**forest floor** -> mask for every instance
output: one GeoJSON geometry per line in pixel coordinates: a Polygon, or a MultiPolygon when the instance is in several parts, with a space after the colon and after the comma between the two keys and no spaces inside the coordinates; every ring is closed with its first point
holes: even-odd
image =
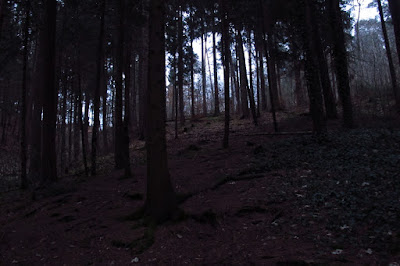
{"type": "MultiPolygon", "coordinates": [[[[123,172],[110,170],[113,164],[113,155],[102,158],[101,165],[104,175],[86,178],[81,175],[66,176],[50,188],[36,193],[34,201],[31,192],[12,191],[0,194],[0,265],[118,265],[141,264],[174,265],[207,265],[212,264],[233,265],[270,265],[367,264],[400,265],[400,119],[365,118],[357,120],[359,127],[352,130],[341,130],[340,121],[329,122],[329,132],[327,140],[320,140],[310,135],[266,135],[274,131],[269,118],[263,117],[259,126],[255,127],[247,120],[232,120],[229,149],[222,149],[223,122],[221,118],[205,118],[195,122],[187,122],[186,133],[182,129],[178,140],[173,138],[173,124],[168,124],[169,167],[175,189],[181,200],[180,208],[186,213],[178,220],[154,227],[128,216],[141,208],[145,195],[145,152],[143,142],[132,143],[131,156],[134,178],[122,179],[123,172]]],[[[311,129],[310,117],[281,113],[279,127],[283,132],[306,131],[311,129]]]]}

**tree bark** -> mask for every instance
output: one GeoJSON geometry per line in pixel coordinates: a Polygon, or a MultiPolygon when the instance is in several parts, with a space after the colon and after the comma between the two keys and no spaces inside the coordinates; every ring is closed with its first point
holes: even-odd
{"type": "Polygon", "coordinates": [[[124,143],[123,122],[123,81],[122,77],[123,67],[124,33],[124,21],[123,0],[119,0],[119,9],[118,7],[119,15],[119,22],[118,35],[116,43],[116,52],[115,57],[116,61],[115,78],[115,89],[116,93],[115,100],[115,144],[114,148],[115,168],[118,169],[123,169],[125,165],[124,160],[123,147],[124,143]]]}
{"type": "Polygon", "coordinates": [[[396,78],[396,74],[393,62],[390,44],[386,27],[386,25],[382,8],[381,0],[376,0],[378,4],[378,8],[380,16],[382,30],[384,38],[385,45],[388,61],[393,91],[396,102],[397,110],[400,111],[400,97],[396,78]]]}
{"type": "Polygon", "coordinates": [[[44,32],[46,41],[42,43],[42,49],[47,52],[44,53],[45,59],[45,63],[44,67],[45,75],[44,93],[45,97],[43,105],[43,132],[42,139],[41,172],[42,182],[52,182],[57,180],[56,155],[56,128],[57,106],[57,90],[55,84],[55,59],[56,37],[56,22],[57,0],[46,0],[46,23],[47,25],[44,32]]]}
{"type": "Polygon", "coordinates": [[[333,49],[335,65],[338,83],[338,89],[342,104],[343,112],[343,126],[347,128],[353,128],[353,114],[349,80],[348,68],[347,53],[345,44],[345,40],[343,26],[343,21],[341,15],[341,11],[339,3],[339,0],[327,0],[328,7],[328,11],[330,19],[330,22],[332,29],[333,49]]]}
{"type": "Polygon", "coordinates": [[[229,83],[231,54],[229,42],[229,21],[228,10],[226,4],[226,0],[220,0],[220,5],[222,20],[222,34],[223,56],[224,78],[224,86],[225,116],[224,133],[223,144],[223,148],[229,148],[229,138],[230,116],[230,104],[229,87],[229,83]]]}
{"type": "Polygon", "coordinates": [[[183,50],[183,30],[184,32],[183,25],[183,21],[182,16],[183,18],[182,6],[179,7],[178,22],[178,51],[179,55],[178,60],[178,75],[179,97],[179,106],[180,126],[184,126],[185,122],[184,107],[183,86],[184,78],[183,73],[184,69],[183,60],[184,55],[183,50]]]}
{"type": "Polygon", "coordinates": [[[316,27],[313,20],[313,12],[311,0],[305,0],[305,24],[306,34],[305,38],[306,62],[306,79],[309,87],[310,109],[313,122],[313,126],[314,132],[318,135],[324,134],[327,131],[326,126],[325,117],[323,107],[323,101],[321,88],[321,84],[319,78],[319,72],[318,70],[320,66],[318,63],[318,50],[317,46],[318,46],[315,33],[316,27]]]}
{"type": "MultiPolygon", "coordinates": [[[[26,133],[26,126],[27,104],[26,100],[27,88],[27,75],[28,55],[29,47],[28,49],[29,39],[30,15],[30,4],[29,0],[25,1],[26,7],[26,12],[24,30],[24,39],[23,43],[24,47],[23,54],[23,76],[22,80],[21,103],[21,144],[20,149],[21,149],[20,153],[21,159],[21,188],[25,190],[28,186],[27,173],[27,156],[26,133]]],[[[0,17],[1,15],[1,0],[0,1],[0,17]]],[[[1,32],[1,26],[0,29],[1,32]]]]}
{"type": "Polygon", "coordinates": [[[166,143],[165,116],[165,52],[164,21],[164,0],[150,0],[149,49],[148,92],[146,99],[146,105],[148,117],[149,118],[146,124],[147,171],[147,190],[145,206],[146,214],[151,217],[154,221],[159,222],[169,218],[177,209],[177,200],[171,182],[168,167],[166,143]]]}
{"type": "Polygon", "coordinates": [[[195,115],[195,106],[194,87],[194,53],[193,48],[194,34],[193,23],[194,25],[193,19],[193,15],[191,11],[191,17],[192,27],[190,27],[190,32],[191,38],[190,36],[191,42],[191,47],[192,49],[190,55],[190,63],[191,81],[191,118],[194,119],[195,115]]]}
{"type": "Polygon", "coordinates": [[[81,134],[82,150],[82,155],[84,164],[85,174],[87,176],[89,176],[89,171],[87,161],[86,144],[85,139],[84,126],[82,110],[83,106],[82,105],[82,96],[81,77],[80,56],[79,47],[77,47],[78,53],[78,58],[77,62],[78,66],[78,73],[77,77],[78,81],[78,114],[80,130],[81,134]]]}
{"type": "Polygon", "coordinates": [[[249,117],[248,96],[247,89],[248,85],[246,69],[244,53],[243,48],[242,36],[241,35],[240,30],[239,28],[236,35],[237,49],[237,58],[239,62],[240,84],[241,98],[241,102],[242,118],[246,118],[249,117]]]}
{"type": "MultiPolygon", "coordinates": [[[[218,71],[216,55],[216,46],[215,29],[212,34],[213,46],[213,56],[214,74],[214,91],[215,101],[214,112],[214,116],[219,116],[220,112],[220,111],[219,104],[220,106],[219,99],[219,92],[218,79],[218,75],[217,71],[218,71]]],[[[214,28],[216,27],[214,23],[214,28]]],[[[215,20],[214,16],[213,19],[215,20]]]]}
{"type": "Polygon", "coordinates": [[[392,18],[392,24],[393,22],[395,36],[397,52],[399,62],[400,64],[400,4],[398,0],[388,0],[389,4],[389,7],[392,18]]]}
{"type": "MultiPolygon", "coordinates": [[[[92,176],[97,175],[97,137],[99,132],[100,120],[100,90],[102,79],[101,74],[104,68],[103,56],[104,36],[104,20],[106,5],[106,0],[102,0],[101,3],[100,26],[97,51],[96,74],[96,84],[94,89],[93,110],[94,114],[93,115],[92,143],[92,152],[91,157],[92,165],[91,172],[92,176]]],[[[105,110],[103,109],[103,129],[104,139],[107,143],[107,134],[105,129],[106,123],[104,123],[105,118],[104,113],[105,110]]],[[[103,103],[107,98],[107,89],[106,87],[105,98],[103,95],[103,103]]],[[[102,107],[104,108],[104,102],[102,107]]]]}
{"type": "Polygon", "coordinates": [[[206,67],[205,62],[204,39],[204,24],[202,27],[203,32],[201,38],[202,59],[202,85],[203,103],[203,115],[206,116],[207,116],[207,108],[206,89],[206,67]]]}

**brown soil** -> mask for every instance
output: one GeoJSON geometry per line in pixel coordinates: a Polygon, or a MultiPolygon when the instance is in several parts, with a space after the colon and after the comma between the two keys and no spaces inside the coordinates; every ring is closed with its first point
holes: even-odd
{"type": "MultiPolygon", "coordinates": [[[[328,229],[331,222],[324,210],[311,209],[299,201],[305,194],[303,187],[297,185],[307,179],[314,179],[319,173],[306,167],[288,170],[280,169],[262,172],[245,171],[254,167],[255,149],[261,145],[268,150],[274,142],[294,137],[290,135],[268,136],[261,133],[272,132],[272,125],[264,123],[256,128],[248,120],[233,121],[229,149],[221,149],[223,123],[219,118],[188,122],[186,133],[181,130],[179,139],[173,139],[173,125],[168,123],[169,166],[176,192],[181,196],[189,196],[179,207],[186,213],[179,221],[169,222],[156,228],[143,225],[140,220],[130,221],[125,217],[140,209],[144,202],[146,181],[143,143],[135,142],[132,147],[132,156],[134,179],[121,179],[123,172],[115,171],[99,176],[86,178],[79,176],[65,178],[51,188],[37,193],[33,202],[31,192],[14,191],[2,194],[0,212],[0,265],[127,265],[131,264],[184,265],[234,264],[239,265],[254,264],[258,265],[357,264],[375,264],[400,263],[399,253],[367,248],[353,239],[343,240],[339,246],[336,232],[328,229]],[[300,217],[312,217],[301,222],[300,217]]],[[[279,124],[282,131],[307,131],[312,127],[308,116],[293,116],[279,124]]],[[[340,121],[332,121],[329,125],[331,131],[340,129],[340,121]]],[[[357,228],[357,237],[368,233],[369,228],[357,228]]],[[[393,227],[391,233],[397,240],[400,232],[393,227]]],[[[273,160],[268,156],[260,160],[273,160]]]]}

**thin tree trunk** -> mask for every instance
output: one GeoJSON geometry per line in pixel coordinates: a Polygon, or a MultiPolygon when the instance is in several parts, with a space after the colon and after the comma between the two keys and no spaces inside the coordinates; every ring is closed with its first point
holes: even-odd
{"type": "Polygon", "coordinates": [[[122,77],[123,67],[123,61],[124,39],[124,21],[123,0],[119,0],[119,6],[118,10],[119,14],[119,28],[118,33],[117,40],[115,44],[116,52],[115,57],[116,66],[115,73],[115,88],[116,92],[115,109],[115,144],[114,148],[115,168],[118,169],[123,169],[125,165],[123,150],[124,141],[123,124],[123,81],[122,77]]]}
{"type": "Polygon", "coordinates": [[[194,25],[193,19],[193,15],[191,12],[191,17],[192,27],[190,27],[190,31],[191,37],[190,36],[191,42],[191,46],[192,50],[190,54],[190,61],[191,83],[191,115],[192,119],[194,119],[195,113],[195,106],[194,87],[194,53],[193,48],[194,34],[193,23],[194,25]]]}
{"type": "Polygon", "coordinates": [[[182,6],[179,7],[178,22],[178,51],[179,55],[178,60],[178,75],[179,97],[179,106],[180,126],[184,126],[185,122],[184,107],[183,86],[184,79],[183,72],[184,69],[183,60],[184,55],[183,50],[183,32],[184,30],[183,25],[183,21],[182,16],[183,18],[182,6]]]}
{"type": "Polygon", "coordinates": [[[231,56],[229,41],[229,24],[228,19],[229,19],[225,0],[220,0],[220,5],[222,17],[222,35],[223,53],[224,75],[224,90],[225,112],[224,137],[223,140],[223,148],[229,148],[229,138],[230,116],[230,112],[229,81],[229,68],[231,56]]]}
{"type": "Polygon", "coordinates": [[[204,47],[204,25],[203,28],[203,32],[201,38],[202,59],[202,84],[203,102],[203,115],[206,116],[207,116],[207,109],[206,90],[206,72],[205,68],[206,68],[205,64],[204,47]]]}
{"type": "Polygon", "coordinates": [[[260,74],[261,92],[262,109],[263,111],[267,110],[267,104],[266,89],[266,85],[264,69],[264,62],[263,58],[264,58],[263,54],[262,41],[262,36],[257,39],[258,40],[258,44],[259,58],[260,74]]]}
{"type": "Polygon", "coordinates": [[[268,33],[267,39],[268,53],[267,64],[268,68],[268,72],[269,86],[270,95],[271,107],[273,101],[274,109],[276,110],[280,110],[281,106],[279,101],[278,86],[277,79],[276,60],[274,43],[273,39],[273,35],[274,34],[268,33]]]}
{"type": "MultiPolygon", "coordinates": [[[[273,74],[275,71],[274,67],[270,67],[275,65],[270,62],[269,48],[268,41],[263,40],[265,52],[265,54],[267,61],[268,82],[269,84],[269,92],[271,107],[271,111],[273,119],[274,128],[275,132],[278,132],[278,126],[276,117],[276,113],[274,95],[275,95],[273,91],[277,91],[272,89],[272,87],[276,87],[276,75],[273,74]]],[[[267,37],[268,39],[271,37],[267,37]]],[[[264,37],[264,32],[263,35],[264,37]]]]}
{"type": "MultiPolygon", "coordinates": [[[[130,144],[129,130],[130,124],[130,100],[131,78],[131,62],[132,52],[131,54],[132,48],[131,41],[129,38],[126,42],[125,47],[126,56],[125,57],[125,67],[124,71],[125,75],[125,92],[124,96],[125,110],[124,115],[125,113],[123,124],[124,122],[123,129],[123,145],[122,149],[124,160],[125,177],[127,178],[132,176],[130,165],[130,152],[129,148],[130,144]]],[[[122,0],[121,4],[123,8],[124,17],[127,17],[125,12],[127,12],[126,0],[122,0]]],[[[126,32],[128,32],[129,26],[128,21],[125,21],[126,32]]]]}
{"type": "Polygon", "coordinates": [[[256,49],[256,56],[255,60],[256,62],[256,74],[257,98],[257,116],[260,117],[261,113],[261,99],[260,92],[261,94],[260,87],[260,73],[259,62],[259,58],[260,56],[258,51],[256,49]]]}
{"type": "Polygon", "coordinates": [[[248,95],[250,100],[250,106],[252,113],[254,124],[256,125],[258,124],[257,119],[257,114],[255,104],[254,90],[253,81],[252,61],[252,53],[251,36],[251,32],[249,31],[248,35],[249,43],[248,47],[249,65],[250,85],[251,86],[247,86],[248,95]]]}
{"type": "Polygon", "coordinates": [[[246,68],[243,47],[242,38],[239,28],[236,35],[237,49],[237,58],[239,62],[240,82],[241,97],[242,109],[242,118],[246,118],[249,117],[248,96],[247,89],[248,85],[246,68]]]}
{"type": "MultiPolygon", "coordinates": [[[[30,19],[30,4],[29,0],[26,0],[26,13],[24,29],[24,39],[23,46],[24,44],[23,57],[23,77],[22,81],[21,102],[22,106],[21,111],[21,167],[21,188],[24,189],[28,188],[27,171],[27,156],[26,133],[26,125],[27,105],[26,101],[27,87],[27,76],[28,54],[29,35],[30,19]]],[[[1,0],[0,1],[0,17],[1,15],[1,0]]]]}
{"type": "Polygon", "coordinates": [[[214,116],[219,116],[220,112],[220,111],[219,104],[220,106],[219,99],[219,92],[218,79],[218,75],[217,71],[218,71],[216,55],[216,44],[215,31],[213,31],[213,37],[212,35],[213,41],[213,56],[214,74],[214,91],[215,101],[214,116]]]}
{"type": "Polygon", "coordinates": [[[78,52],[78,77],[77,75],[78,83],[78,114],[80,129],[81,133],[82,149],[82,153],[84,165],[85,173],[86,176],[89,176],[89,171],[87,162],[86,149],[85,135],[84,130],[84,126],[82,110],[83,106],[82,105],[82,96],[81,77],[80,56],[79,47],[77,48],[78,52]]]}

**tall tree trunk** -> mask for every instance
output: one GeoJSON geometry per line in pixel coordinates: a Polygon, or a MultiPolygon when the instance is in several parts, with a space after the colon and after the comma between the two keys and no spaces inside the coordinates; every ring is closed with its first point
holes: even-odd
{"type": "Polygon", "coordinates": [[[400,64],[400,4],[398,0],[388,0],[389,4],[389,7],[392,18],[392,24],[393,22],[395,36],[397,51],[398,58],[400,64]]]}
{"type": "Polygon", "coordinates": [[[281,109],[281,105],[279,101],[278,83],[276,66],[276,51],[273,38],[274,38],[273,34],[269,32],[267,37],[268,55],[267,61],[268,73],[269,86],[271,106],[273,101],[274,108],[275,110],[279,110],[281,109]]]}
{"type": "Polygon", "coordinates": [[[73,130],[74,134],[73,139],[74,147],[74,158],[76,163],[79,159],[80,155],[80,147],[81,149],[80,142],[80,125],[81,117],[79,117],[79,108],[80,106],[79,101],[78,84],[78,79],[75,75],[78,73],[74,73],[74,83],[73,81],[74,86],[73,91],[74,89],[74,126],[73,130]]]}
{"type": "Polygon", "coordinates": [[[323,105],[323,101],[321,88],[321,84],[319,78],[319,74],[318,70],[320,66],[318,63],[317,43],[315,31],[316,31],[316,26],[313,20],[313,12],[311,0],[305,0],[305,24],[306,34],[305,38],[306,62],[306,77],[308,84],[309,90],[310,106],[314,132],[319,135],[326,132],[326,124],[324,114],[323,105]]]}
{"type": "Polygon", "coordinates": [[[214,74],[214,89],[215,103],[214,114],[215,116],[219,116],[220,112],[219,104],[220,106],[219,99],[219,95],[218,76],[218,69],[216,55],[216,44],[215,31],[213,31],[213,37],[212,35],[213,41],[213,56],[214,74]]]}
{"type": "Polygon", "coordinates": [[[237,114],[241,114],[242,104],[241,106],[240,88],[239,81],[237,73],[237,60],[233,61],[232,56],[227,60],[230,60],[230,69],[232,77],[232,78],[234,81],[232,85],[233,88],[233,84],[235,88],[236,106],[236,112],[237,114]]]}
{"type": "Polygon", "coordinates": [[[179,55],[178,60],[178,75],[179,97],[179,106],[180,126],[184,126],[185,122],[184,109],[183,84],[184,80],[183,70],[184,71],[183,59],[184,55],[183,50],[183,32],[184,30],[183,25],[183,21],[182,16],[183,18],[182,6],[179,7],[178,22],[178,51],[179,55]]]}
{"type": "Polygon", "coordinates": [[[134,52],[132,66],[133,67],[132,72],[133,72],[132,79],[132,88],[131,99],[132,97],[131,104],[132,102],[131,111],[131,124],[132,132],[136,132],[137,128],[137,66],[136,57],[138,56],[134,52]]]}
{"type": "Polygon", "coordinates": [[[73,98],[72,87],[69,88],[71,89],[69,97],[70,101],[69,115],[68,124],[68,162],[66,170],[66,174],[70,173],[69,172],[69,168],[71,167],[72,163],[72,136],[73,118],[73,101],[74,103],[73,98]]]}
{"type": "Polygon", "coordinates": [[[248,40],[249,45],[248,46],[249,66],[250,86],[247,86],[248,95],[250,100],[250,106],[252,113],[254,125],[258,125],[257,118],[257,114],[255,104],[254,90],[253,81],[252,62],[252,52],[251,37],[251,33],[249,30],[248,37],[249,42],[248,40]]]}
{"type": "MultiPolygon", "coordinates": [[[[147,116],[146,111],[146,98],[148,83],[147,79],[148,73],[147,74],[148,68],[148,44],[149,40],[148,31],[148,25],[150,22],[147,16],[146,18],[146,22],[142,28],[142,49],[141,56],[139,59],[139,73],[140,71],[139,80],[140,85],[139,90],[139,139],[144,141],[145,137],[145,122],[147,121],[146,116],[147,116]]],[[[144,13],[144,8],[143,11],[144,13]]]]}
{"type": "Polygon", "coordinates": [[[313,26],[312,31],[313,36],[311,37],[314,39],[317,56],[318,62],[320,79],[322,87],[324,101],[325,105],[326,117],[329,119],[335,119],[338,117],[335,100],[332,89],[331,84],[329,77],[329,71],[327,62],[321,40],[319,25],[319,21],[317,21],[315,14],[315,8],[312,3],[310,6],[311,19],[311,25],[313,26]]]}
{"type": "Polygon", "coordinates": [[[295,93],[297,106],[300,107],[304,105],[305,103],[304,97],[304,93],[301,78],[301,63],[299,60],[295,60],[294,65],[295,84],[295,93]]]}
{"type": "Polygon", "coordinates": [[[0,41],[2,37],[2,30],[4,15],[4,11],[6,3],[6,0],[0,0],[0,41]]]}
{"type": "Polygon", "coordinates": [[[203,32],[201,38],[202,59],[202,85],[203,103],[203,115],[206,116],[207,116],[207,109],[206,90],[206,69],[205,60],[204,41],[204,24],[202,27],[203,32]]]}
{"type": "Polygon", "coordinates": [[[224,131],[223,148],[228,148],[229,144],[229,138],[230,116],[230,112],[229,81],[229,77],[231,56],[229,34],[229,21],[228,10],[226,6],[226,0],[220,0],[220,6],[222,18],[222,40],[223,50],[224,84],[225,118],[224,131]]]}
{"type": "Polygon", "coordinates": [[[86,144],[85,139],[84,126],[82,110],[83,106],[82,105],[82,96],[81,77],[80,56],[79,47],[77,48],[78,52],[78,58],[77,62],[78,66],[78,73],[77,77],[78,81],[78,115],[80,128],[82,145],[82,155],[84,164],[85,174],[87,176],[89,176],[89,171],[87,161],[86,144]]]}
{"type": "Polygon", "coordinates": [[[239,62],[240,82],[241,97],[242,109],[242,118],[246,118],[249,117],[248,97],[247,88],[248,87],[247,76],[243,46],[242,37],[239,28],[236,35],[237,49],[237,58],[239,62]]]}
{"type": "MultiPolygon", "coordinates": [[[[273,119],[274,128],[275,132],[278,132],[278,126],[276,116],[276,107],[275,109],[276,100],[274,92],[278,91],[277,90],[272,88],[276,88],[276,74],[274,65],[271,61],[270,58],[271,60],[269,49],[271,43],[268,41],[270,38],[268,35],[267,39],[269,39],[267,41],[263,40],[265,53],[265,56],[267,60],[267,71],[268,75],[269,91],[270,101],[271,107],[271,111],[273,119]]],[[[264,32],[262,36],[265,36],[264,32]]]]}
{"type": "Polygon", "coordinates": [[[115,73],[115,89],[116,93],[115,106],[115,144],[114,148],[115,154],[114,156],[115,160],[115,165],[116,169],[123,169],[125,165],[124,160],[123,147],[124,143],[123,122],[123,81],[122,77],[123,67],[123,61],[124,39],[124,21],[123,0],[119,0],[119,6],[118,10],[119,14],[119,24],[118,35],[117,40],[115,44],[116,52],[115,57],[116,66],[115,73]]]}
{"type": "MultiPolygon", "coordinates": [[[[28,186],[27,173],[27,156],[26,133],[26,126],[27,104],[26,98],[27,90],[27,75],[28,55],[29,47],[28,49],[29,39],[30,15],[30,4],[29,0],[25,0],[26,8],[26,12],[24,30],[24,39],[23,43],[24,47],[23,54],[23,75],[22,80],[21,103],[21,144],[20,148],[21,164],[21,188],[25,190],[28,186]]],[[[0,17],[1,15],[1,0],[0,1],[0,17]]],[[[1,26],[0,29],[1,32],[1,26]]]]}
{"type": "Polygon", "coordinates": [[[63,97],[62,104],[62,111],[61,132],[61,145],[60,149],[61,155],[61,173],[65,173],[65,169],[67,169],[66,164],[67,164],[66,155],[66,128],[67,108],[67,98],[68,94],[67,89],[67,78],[65,73],[64,76],[62,84],[62,93],[63,97]]]}
{"type": "MultiPolygon", "coordinates": [[[[131,177],[130,160],[130,152],[129,148],[130,144],[129,132],[130,122],[130,100],[131,78],[131,62],[132,52],[131,54],[132,48],[131,41],[129,38],[126,42],[125,47],[126,56],[125,57],[125,67],[124,71],[125,75],[125,91],[124,98],[125,106],[123,132],[123,148],[122,146],[123,151],[125,175],[126,178],[131,177]]],[[[121,12],[126,12],[127,8],[125,0],[121,0],[123,1],[123,11],[121,12]]],[[[129,26],[128,21],[125,21],[126,32],[128,32],[129,26]]],[[[124,17],[127,17],[125,13],[124,17]]]]}
{"type": "Polygon", "coordinates": [[[147,171],[147,191],[145,205],[146,214],[157,222],[167,219],[177,210],[177,201],[170,178],[168,167],[166,143],[165,116],[165,48],[164,25],[164,0],[150,0],[149,51],[148,92],[146,104],[148,117],[149,118],[146,124],[147,171]]]}
{"type": "Polygon", "coordinates": [[[264,69],[264,62],[263,57],[264,59],[262,44],[263,39],[262,37],[262,33],[258,34],[260,35],[257,39],[257,45],[259,53],[259,62],[260,72],[261,94],[262,110],[265,111],[267,110],[267,104],[266,89],[266,85],[264,69]]]}
{"type": "Polygon", "coordinates": [[[44,67],[45,75],[44,97],[45,97],[43,105],[43,132],[42,139],[47,141],[42,141],[41,172],[42,182],[52,182],[57,180],[56,155],[56,128],[57,106],[57,90],[55,84],[55,62],[56,30],[56,22],[57,0],[46,0],[46,23],[47,25],[44,32],[46,41],[43,42],[41,46],[44,51],[46,51],[45,56],[45,63],[44,67]]]}
{"type": "Polygon", "coordinates": [[[332,28],[333,50],[334,54],[335,64],[338,82],[338,89],[342,104],[343,112],[343,126],[347,128],[353,128],[353,114],[351,97],[349,79],[348,68],[347,53],[345,43],[345,39],[343,27],[343,22],[340,9],[339,0],[328,0],[328,10],[330,19],[330,23],[332,28]]]}
{"type": "Polygon", "coordinates": [[[260,117],[261,113],[261,98],[260,93],[261,95],[260,84],[260,73],[259,62],[259,58],[260,56],[258,51],[256,49],[256,56],[255,60],[256,66],[256,77],[257,95],[257,116],[260,117]]]}
{"type": "MultiPolygon", "coordinates": [[[[104,62],[103,62],[100,67],[101,67],[101,73],[99,78],[103,85],[102,88],[103,88],[102,95],[102,110],[103,130],[103,149],[106,153],[109,151],[108,134],[108,123],[107,114],[108,116],[107,108],[108,88],[108,73],[105,69],[104,66],[104,62]]],[[[92,148],[92,154],[93,152],[93,146],[92,148]]],[[[99,86],[101,86],[100,83],[99,86]]],[[[97,152],[97,147],[96,150],[97,152]]]]}
{"type": "MultiPolygon", "coordinates": [[[[194,31],[193,27],[194,26],[190,27],[190,32],[191,38],[190,36],[191,42],[191,46],[192,50],[190,54],[190,63],[191,81],[191,115],[192,119],[194,119],[195,113],[195,106],[194,87],[194,63],[195,65],[194,56],[193,46],[194,36],[194,31]]],[[[191,21],[192,25],[194,24],[193,19],[193,15],[191,11],[191,21]]]]}
{"type": "Polygon", "coordinates": [[[398,90],[397,80],[396,79],[396,75],[393,62],[390,44],[386,27],[386,25],[382,8],[381,0],[376,0],[378,4],[378,6],[381,22],[382,30],[384,38],[385,45],[388,61],[391,79],[393,92],[395,97],[397,109],[400,111],[400,94],[398,90]]]}

